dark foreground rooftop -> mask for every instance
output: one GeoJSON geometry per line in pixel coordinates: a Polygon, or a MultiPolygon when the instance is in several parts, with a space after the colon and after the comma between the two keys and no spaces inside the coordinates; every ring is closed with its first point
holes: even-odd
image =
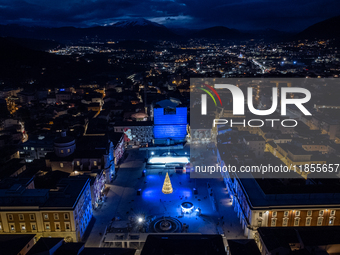
{"type": "Polygon", "coordinates": [[[26,248],[29,249],[29,244],[33,238],[34,238],[35,234],[20,234],[16,235],[10,234],[2,234],[4,235],[0,235],[0,254],[9,255],[16,255],[20,253],[22,249],[26,248]]]}
{"type": "Polygon", "coordinates": [[[228,240],[228,248],[231,255],[243,255],[247,254],[256,255],[261,255],[261,253],[254,239],[230,239],[232,240],[228,240]]]}
{"type": "Polygon", "coordinates": [[[313,249],[308,247],[327,247],[329,250],[332,246],[333,254],[339,254],[340,248],[339,250],[340,241],[339,237],[340,235],[340,227],[336,226],[324,226],[320,227],[260,227],[258,230],[259,235],[266,247],[269,252],[274,250],[281,249],[291,250],[292,244],[300,244],[300,250],[304,249],[311,250],[313,249]]]}

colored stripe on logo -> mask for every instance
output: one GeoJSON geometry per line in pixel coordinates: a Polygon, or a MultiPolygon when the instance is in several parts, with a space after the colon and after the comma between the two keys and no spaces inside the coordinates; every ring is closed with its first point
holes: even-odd
{"type": "Polygon", "coordinates": [[[223,106],[222,103],[221,99],[216,90],[212,87],[210,85],[204,84],[206,86],[211,89],[218,98],[221,105],[222,106],[223,106]]]}
{"type": "Polygon", "coordinates": [[[210,95],[210,96],[213,100],[215,104],[216,107],[217,105],[216,101],[213,96],[208,90],[202,88],[198,88],[204,91],[208,94],[210,95]]]}

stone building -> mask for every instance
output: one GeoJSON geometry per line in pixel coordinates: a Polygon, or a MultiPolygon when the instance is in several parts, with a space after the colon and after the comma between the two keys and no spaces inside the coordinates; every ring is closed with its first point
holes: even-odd
{"type": "Polygon", "coordinates": [[[58,183],[57,188],[53,190],[28,188],[18,183],[4,189],[0,189],[0,203],[1,207],[0,218],[0,234],[35,234],[37,238],[42,237],[61,237],[68,241],[78,242],[82,239],[92,217],[90,181],[88,178],[81,178],[71,177],[62,180],[58,183]]]}

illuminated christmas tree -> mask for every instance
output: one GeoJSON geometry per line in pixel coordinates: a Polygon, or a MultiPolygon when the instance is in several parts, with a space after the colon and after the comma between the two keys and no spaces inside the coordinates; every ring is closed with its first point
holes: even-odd
{"type": "Polygon", "coordinates": [[[166,173],[166,175],[163,185],[162,192],[165,194],[170,194],[174,191],[173,190],[170,179],[168,173],[166,173]]]}

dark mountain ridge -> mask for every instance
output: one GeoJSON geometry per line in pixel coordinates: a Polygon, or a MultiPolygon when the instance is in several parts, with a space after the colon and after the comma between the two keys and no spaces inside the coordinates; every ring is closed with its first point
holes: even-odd
{"type": "Polygon", "coordinates": [[[117,40],[145,40],[149,41],[166,40],[208,39],[217,40],[215,39],[235,40],[264,39],[270,41],[305,39],[312,39],[316,38],[321,39],[340,39],[340,15],[312,25],[303,31],[297,34],[270,29],[247,31],[242,31],[222,26],[217,26],[199,30],[195,29],[188,29],[184,28],[170,29],[162,25],[142,18],[122,21],[120,21],[112,25],[104,26],[97,26],[84,28],[70,27],[58,27],[54,28],[42,27],[30,27],[18,25],[0,25],[0,36],[11,37],[36,39],[43,40],[52,40],[63,43],[83,41],[81,42],[85,42],[117,40]]]}
{"type": "Polygon", "coordinates": [[[60,42],[84,40],[94,40],[98,38],[101,40],[134,40],[138,39],[151,40],[174,40],[180,37],[169,30],[169,29],[164,26],[158,24],[144,19],[136,19],[138,20],[124,21],[108,26],[98,26],[85,28],[67,27],[54,28],[42,27],[30,27],[18,25],[0,25],[0,36],[12,37],[29,38],[49,40],[55,40],[60,42]]]}
{"type": "Polygon", "coordinates": [[[340,16],[337,16],[317,23],[307,28],[301,32],[296,35],[296,39],[316,39],[314,38],[321,39],[340,39],[340,16]]]}

